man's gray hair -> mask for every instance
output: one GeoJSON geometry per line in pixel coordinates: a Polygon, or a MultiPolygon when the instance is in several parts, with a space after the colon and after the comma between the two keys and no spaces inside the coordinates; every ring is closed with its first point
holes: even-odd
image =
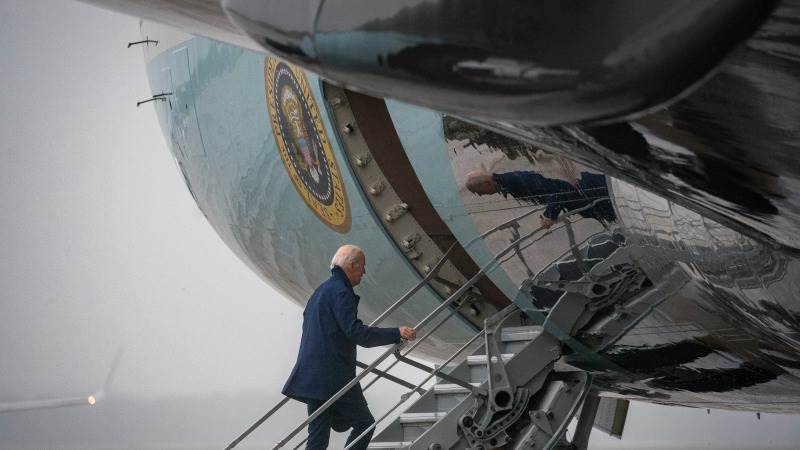
{"type": "Polygon", "coordinates": [[[348,267],[358,260],[359,255],[364,254],[361,248],[355,245],[347,244],[340,247],[332,258],[330,265],[331,269],[337,266],[344,268],[344,267],[348,267]]]}

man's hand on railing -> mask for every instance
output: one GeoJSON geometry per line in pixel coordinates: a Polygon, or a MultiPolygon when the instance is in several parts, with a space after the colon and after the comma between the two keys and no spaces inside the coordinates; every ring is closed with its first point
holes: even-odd
{"type": "Polygon", "coordinates": [[[555,221],[542,215],[540,215],[540,219],[541,227],[547,229],[551,228],[555,223],[555,221]]]}
{"type": "Polygon", "coordinates": [[[407,341],[411,341],[415,339],[416,337],[416,330],[413,328],[404,326],[400,326],[402,327],[399,327],[400,334],[402,338],[403,339],[407,341]]]}

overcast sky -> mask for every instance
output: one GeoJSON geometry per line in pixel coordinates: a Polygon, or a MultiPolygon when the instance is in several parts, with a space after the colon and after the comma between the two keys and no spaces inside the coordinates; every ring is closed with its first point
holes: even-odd
{"type": "Polygon", "coordinates": [[[297,328],[277,325],[297,323],[300,309],[282,299],[242,265],[220,241],[190,198],[164,142],[152,105],[135,108],[136,101],[150,96],[141,49],[125,49],[128,40],[138,40],[138,20],[69,1],[1,2],[2,81],[2,143],[0,171],[0,238],[4,257],[0,263],[3,290],[0,365],[3,397],[24,397],[67,389],[89,389],[102,382],[118,345],[126,349],[115,388],[120,392],[150,395],[264,388],[264,380],[284,371],[283,367],[262,364],[272,356],[282,360],[293,356],[297,328]],[[265,343],[278,338],[287,345],[271,346],[276,354],[267,356],[265,343]]]}
{"type": "MultiPolygon", "coordinates": [[[[151,105],[136,109],[135,102],[150,96],[141,50],[125,48],[128,41],[138,40],[138,20],[66,0],[0,1],[0,128],[0,374],[0,402],[89,393],[102,385],[117,347],[125,350],[112,395],[137,399],[261,393],[269,400],[277,394],[295,358],[302,310],[272,291],[225,247],[194,204],[167,149],[151,105]]],[[[596,438],[598,443],[640,448],[647,442],[727,447],[791,446],[800,440],[800,422],[796,417],[746,414],[634,405],[624,441],[596,438]]],[[[26,431],[12,441],[3,438],[23,426],[8,415],[0,415],[0,448],[42,445],[37,439],[48,427],[47,420],[62,421],[76,413],[68,409],[25,416],[26,431]]],[[[399,392],[388,385],[368,395],[374,409],[399,392]]],[[[98,446],[89,438],[80,446],[98,446]]]]}

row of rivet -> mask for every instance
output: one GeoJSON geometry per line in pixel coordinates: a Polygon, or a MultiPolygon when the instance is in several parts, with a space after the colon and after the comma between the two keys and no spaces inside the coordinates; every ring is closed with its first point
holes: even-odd
{"type": "MultiPolygon", "coordinates": [[[[415,247],[420,238],[416,232],[405,238],[401,243],[407,256],[413,260],[417,260],[422,256],[422,252],[418,251],[415,247]]],[[[396,221],[409,210],[407,203],[400,203],[393,206],[383,214],[384,219],[390,223],[396,221]]],[[[383,180],[378,180],[369,186],[367,190],[371,195],[376,196],[380,195],[385,188],[385,184],[383,180]]],[[[360,168],[364,168],[371,162],[372,158],[368,153],[353,157],[356,166],[360,168]]],[[[346,123],[342,129],[344,134],[348,135],[352,135],[355,129],[352,123],[346,123]]],[[[342,105],[343,101],[340,97],[335,97],[330,103],[334,106],[342,105]]],[[[426,271],[429,271],[429,266],[425,265],[426,271]]],[[[449,290],[448,294],[452,293],[449,290]]]]}
{"type": "MultiPolygon", "coordinates": [[[[416,244],[420,241],[420,237],[416,232],[401,241],[401,245],[409,258],[413,260],[418,260],[423,254],[416,249],[416,244]]],[[[409,206],[405,203],[401,203],[394,205],[382,215],[385,221],[390,223],[394,222],[409,211],[409,206]]],[[[371,195],[376,196],[380,195],[385,189],[385,184],[383,180],[378,180],[370,185],[367,190],[371,195]]],[[[355,165],[360,168],[364,168],[372,161],[372,156],[368,154],[364,154],[353,157],[355,165]]],[[[342,128],[344,135],[351,135],[355,132],[355,128],[353,124],[348,122],[342,128]]],[[[333,107],[337,107],[345,103],[346,100],[341,97],[337,96],[331,99],[330,103],[333,107]]],[[[432,267],[437,261],[435,260],[431,262],[423,265],[422,269],[425,274],[429,273],[432,267]]],[[[480,315],[480,311],[472,304],[470,313],[474,316],[480,315]]],[[[444,291],[448,296],[454,292],[452,288],[445,286],[444,291]]],[[[461,302],[460,300],[455,307],[460,306],[461,302]]]]}

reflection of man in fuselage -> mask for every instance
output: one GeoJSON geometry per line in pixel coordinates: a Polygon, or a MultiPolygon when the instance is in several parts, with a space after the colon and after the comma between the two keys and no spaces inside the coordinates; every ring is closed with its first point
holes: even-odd
{"type": "MultiPolygon", "coordinates": [[[[465,184],[468,190],[479,195],[486,195],[500,193],[506,196],[510,195],[521,201],[547,205],[540,221],[543,228],[551,228],[562,211],[567,212],[587,206],[599,198],[607,198],[609,194],[604,175],[582,172],[576,183],[572,184],[563,180],[547,178],[533,171],[519,171],[490,174],[481,170],[467,173],[465,184]]],[[[582,217],[595,219],[602,222],[612,222],[617,219],[610,200],[598,202],[594,207],[579,213],[582,217]]]]}

